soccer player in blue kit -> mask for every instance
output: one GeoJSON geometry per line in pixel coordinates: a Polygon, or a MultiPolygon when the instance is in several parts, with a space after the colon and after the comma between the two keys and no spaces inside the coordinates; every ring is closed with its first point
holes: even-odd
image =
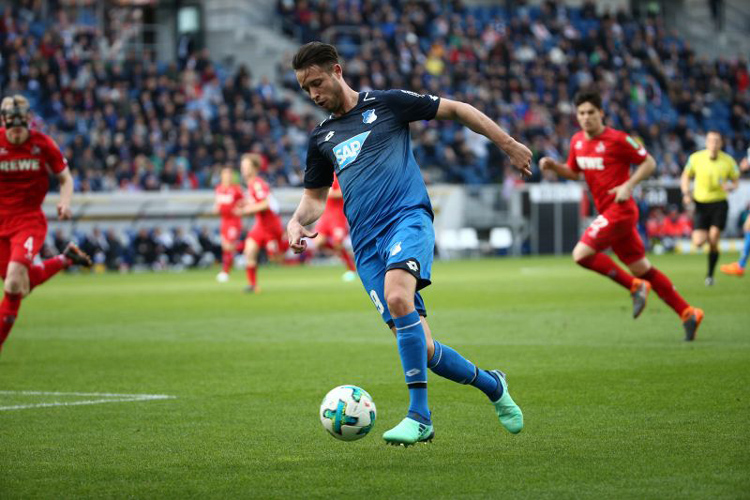
{"type": "Polygon", "coordinates": [[[417,120],[446,119],[456,120],[488,138],[508,155],[513,166],[526,175],[530,174],[531,151],[512,138],[484,114],[469,104],[403,90],[356,92],[344,80],[337,50],[330,44],[312,42],[301,47],[291,62],[300,86],[316,104],[331,114],[311,132],[307,155],[303,196],[288,226],[289,245],[298,253],[306,249],[306,239],[317,235],[304,227],[315,222],[323,213],[329,188],[336,172],[344,196],[345,212],[350,228],[357,270],[365,289],[384,320],[395,333],[410,400],[407,416],[397,426],[382,434],[386,443],[407,445],[431,440],[434,434],[427,396],[427,369],[454,382],[473,385],[488,396],[502,425],[514,435],[523,429],[523,413],[510,396],[504,373],[480,369],[449,347],[433,339],[427,322],[425,304],[418,291],[430,284],[430,274],[434,251],[433,211],[424,182],[410,147],[409,123],[417,120]]]}

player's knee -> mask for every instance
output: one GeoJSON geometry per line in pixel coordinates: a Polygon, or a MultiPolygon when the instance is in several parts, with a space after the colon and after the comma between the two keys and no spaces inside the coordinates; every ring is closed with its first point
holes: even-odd
{"type": "Polygon", "coordinates": [[[432,338],[430,337],[426,337],[427,357],[428,361],[429,361],[433,358],[435,351],[434,342],[432,338]]]}
{"type": "Polygon", "coordinates": [[[389,311],[393,317],[399,317],[404,316],[410,313],[414,310],[414,306],[413,297],[410,297],[407,290],[398,288],[399,289],[392,290],[386,293],[386,301],[389,311]]]}

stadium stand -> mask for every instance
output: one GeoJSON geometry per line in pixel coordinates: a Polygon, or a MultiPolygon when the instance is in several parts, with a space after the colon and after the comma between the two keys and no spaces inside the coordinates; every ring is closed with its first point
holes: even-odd
{"type": "MultiPolygon", "coordinates": [[[[286,28],[303,42],[318,38],[335,44],[347,59],[347,76],[355,88],[405,88],[449,96],[470,102],[501,123],[512,135],[523,138],[536,154],[560,157],[576,127],[572,117],[571,97],[581,87],[596,83],[605,97],[609,123],[640,138],[658,162],[661,178],[676,178],[687,160],[686,153],[702,145],[704,131],[715,128],[727,136],[726,151],[738,158],[750,142],[750,109],[748,60],[702,60],[678,34],[668,31],[659,15],[636,19],[623,11],[598,16],[595,3],[586,1],[580,9],[549,1],[537,6],[518,2],[512,12],[501,6],[465,6],[460,2],[392,2],[384,6],[372,0],[299,0],[279,2],[279,15],[295,24],[286,28]]],[[[415,128],[415,151],[422,166],[438,166],[444,181],[468,183],[497,182],[504,178],[503,159],[480,139],[451,123],[415,128]]]]}
{"type": "MultiPolygon", "coordinates": [[[[284,31],[301,43],[317,38],[336,43],[345,58],[346,74],[354,88],[405,88],[454,97],[474,104],[531,147],[536,156],[561,157],[575,128],[570,97],[581,87],[595,83],[605,95],[609,123],[640,138],[658,161],[658,179],[677,179],[689,152],[701,147],[705,130],[718,129],[727,137],[726,151],[738,159],[750,143],[750,70],[747,59],[702,60],[679,34],[667,30],[664,18],[654,14],[638,19],[625,12],[601,15],[590,1],[575,9],[553,1],[531,6],[519,1],[512,11],[502,6],[466,6],[461,1],[278,0],[277,17],[284,31]]],[[[132,40],[138,37],[139,23],[124,10],[113,9],[104,32],[88,2],[79,2],[74,15],[59,2],[44,2],[51,9],[43,13],[39,2],[24,0],[0,7],[0,94],[21,93],[29,98],[37,117],[36,126],[54,136],[68,158],[79,192],[190,190],[213,188],[223,165],[236,166],[240,153],[253,150],[265,156],[264,175],[273,186],[300,186],[308,133],[321,116],[310,106],[299,112],[289,94],[300,92],[287,60],[279,61],[278,83],[253,76],[252,68],[220,65],[206,49],[194,48],[169,61],[157,60],[153,51],[133,49],[132,40]]],[[[451,122],[413,125],[414,150],[427,181],[480,185],[497,182],[508,190],[522,181],[510,175],[504,156],[481,137],[451,122]]],[[[80,234],[78,239],[104,242],[108,238],[119,252],[110,252],[108,263],[164,262],[164,257],[137,257],[131,243],[139,235],[103,227],[100,234],[80,234]]],[[[191,243],[199,263],[209,247],[191,243]]],[[[193,228],[188,237],[197,242],[202,229],[193,228]]],[[[547,182],[538,172],[525,182],[547,182]]]]}
{"type": "MultiPolygon", "coordinates": [[[[393,2],[380,9],[376,1],[279,1],[278,14],[301,43],[318,37],[337,43],[346,59],[347,75],[355,89],[402,87],[465,99],[490,115],[540,155],[561,156],[574,129],[570,99],[578,88],[596,82],[604,94],[611,124],[639,136],[659,163],[659,176],[674,179],[687,159],[685,153],[701,145],[703,131],[716,128],[727,135],[727,151],[737,157],[750,141],[750,78],[747,61],[701,61],[683,39],[665,29],[663,19],[655,16],[638,20],[623,12],[598,16],[592,2],[575,9],[549,2],[539,6],[522,6],[510,12],[499,6],[464,7],[460,2],[393,2]]],[[[119,50],[133,31],[133,22],[108,23],[113,32],[101,34],[85,11],[72,20],[61,6],[45,17],[28,1],[18,8],[2,8],[0,88],[3,94],[20,91],[31,98],[40,126],[56,138],[70,161],[80,191],[187,189],[210,187],[216,183],[218,169],[225,163],[235,164],[240,151],[259,151],[267,158],[266,175],[273,185],[299,185],[308,129],[316,124],[316,114],[296,115],[282,88],[267,79],[253,81],[251,70],[242,66],[231,71],[215,63],[205,48],[174,61],[155,61],[152,53],[119,50]]],[[[477,184],[502,181],[506,173],[504,158],[482,138],[452,123],[414,126],[415,155],[431,181],[477,184]]],[[[296,82],[288,69],[281,71],[280,82],[296,91],[296,82]]]]}

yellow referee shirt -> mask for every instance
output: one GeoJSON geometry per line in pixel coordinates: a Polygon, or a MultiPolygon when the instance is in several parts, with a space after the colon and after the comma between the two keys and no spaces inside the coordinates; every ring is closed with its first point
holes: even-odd
{"type": "Polygon", "coordinates": [[[709,150],[701,150],[690,155],[685,169],[689,176],[695,179],[693,191],[693,198],[699,203],[710,203],[719,202],[727,199],[727,194],[723,187],[724,183],[729,180],[737,180],[739,176],[739,170],[734,158],[720,150],[715,160],[711,160],[709,150]]]}

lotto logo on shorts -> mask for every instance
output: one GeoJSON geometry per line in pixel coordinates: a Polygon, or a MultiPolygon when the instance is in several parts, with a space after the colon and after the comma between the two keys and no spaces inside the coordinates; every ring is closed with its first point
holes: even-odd
{"type": "Polygon", "coordinates": [[[333,151],[340,170],[342,170],[356,160],[370,132],[370,131],[362,133],[334,146],[333,151]]]}

